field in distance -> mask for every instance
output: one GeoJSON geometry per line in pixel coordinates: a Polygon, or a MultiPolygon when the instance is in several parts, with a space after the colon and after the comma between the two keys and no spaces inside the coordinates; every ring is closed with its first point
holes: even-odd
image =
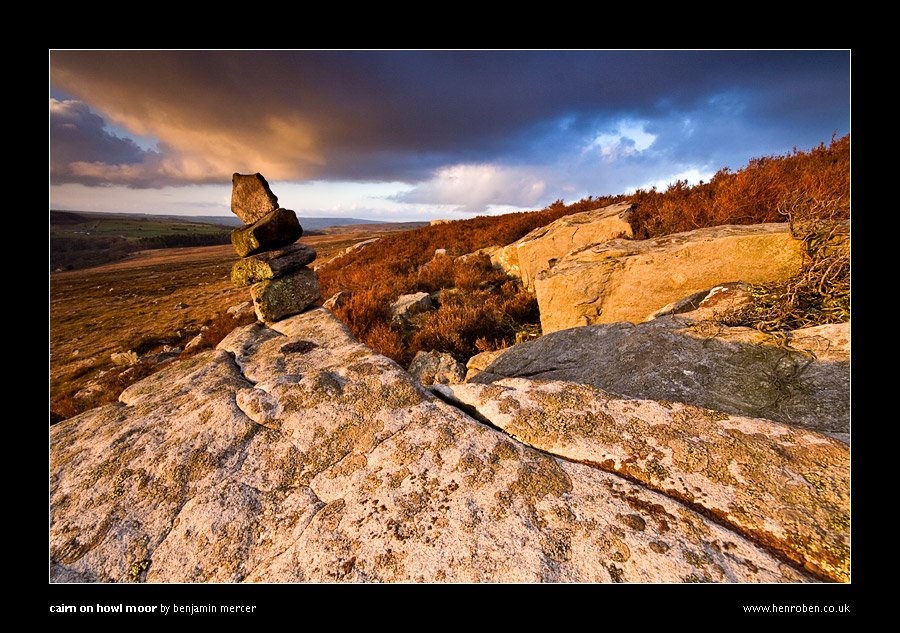
{"type": "MultiPolygon", "coordinates": [[[[111,354],[118,352],[136,351],[139,355],[155,352],[167,345],[182,347],[209,322],[232,306],[250,300],[249,288],[235,288],[230,281],[230,270],[239,258],[230,243],[211,246],[153,249],[130,252],[120,260],[89,268],[52,272],[50,276],[50,367],[51,411],[54,401],[82,389],[101,372],[112,368],[111,354]]],[[[334,232],[303,236],[299,241],[313,246],[317,252],[316,266],[332,258],[351,245],[375,237],[421,225],[380,223],[339,227],[334,232]]]]}

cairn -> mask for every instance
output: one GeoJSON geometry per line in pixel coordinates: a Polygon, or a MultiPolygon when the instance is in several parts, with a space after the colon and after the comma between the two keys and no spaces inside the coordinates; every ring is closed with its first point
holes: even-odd
{"type": "Polygon", "coordinates": [[[245,225],[232,231],[230,240],[241,259],[232,267],[231,280],[236,287],[250,287],[250,292],[258,320],[272,322],[303,311],[321,297],[317,274],[307,266],[316,259],[316,251],[308,245],[296,243],[303,231],[294,211],[280,207],[266,180],[259,173],[248,175],[234,173],[231,209],[245,225]]]}

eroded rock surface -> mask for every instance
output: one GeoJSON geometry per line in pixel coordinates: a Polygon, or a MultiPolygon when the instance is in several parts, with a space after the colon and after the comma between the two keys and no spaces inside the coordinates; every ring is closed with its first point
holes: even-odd
{"type": "Polygon", "coordinates": [[[762,420],[726,414],[683,404],[622,398],[587,386],[570,383],[505,379],[489,385],[473,384],[434,385],[435,390],[474,409],[482,417],[523,442],[554,455],[607,470],[698,509],[821,576],[837,581],[849,581],[850,505],[850,457],[847,445],[820,434],[762,420]]]}
{"type": "Polygon", "coordinates": [[[252,224],[279,207],[277,198],[271,190],[265,178],[260,173],[250,174],[243,174],[235,173],[232,177],[232,187],[231,210],[246,224],[252,224]]]}
{"type": "Polygon", "coordinates": [[[850,426],[850,323],[803,328],[784,334],[766,334],[747,327],[730,328],[700,321],[683,320],[677,316],[665,316],[638,325],[627,322],[595,325],[558,331],[509,348],[469,381],[485,384],[507,376],[574,382],[636,398],[682,402],[706,408],[770,420],[827,433],[849,442],[850,426]]]}
{"type": "Polygon", "coordinates": [[[725,225],[646,240],[615,239],[575,249],[555,263],[553,267],[537,274],[533,282],[540,310],[542,330],[547,333],[573,327],[602,323],[627,322],[640,323],[664,306],[692,294],[726,282],[766,283],[783,281],[800,272],[803,260],[804,242],[793,237],[786,222],[745,226],[725,225]]]}
{"type": "Polygon", "coordinates": [[[535,229],[512,244],[493,249],[490,253],[493,263],[510,275],[521,279],[524,286],[529,290],[534,290],[534,279],[538,274],[551,268],[571,251],[576,248],[600,243],[619,237],[630,238],[633,234],[628,218],[631,208],[631,203],[619,203],[598,209],[567,215],[545,226],[535,229]]]}
{"type": "MultiPolygon", "coordinates": [[[[821,578],[681,501],[621,475],[544,453],[436,398],[397,365],[360,344],[322,307],[268,325],[254,324],[236,330],[215,349],[181,361],[125,390],[119,401],[56,424],[50,429],[50,575],[52,581],[128,582],[335,582],[805,582],[821,578]]],[[[801,434],[790,441],[781,435],[768,439],[786,451],[811,451],[801,434]]],[[[755,437],[756,429],[740,425],[733,438],[755,437]]],[[[738,468],[733,477],[751,477],[738,468]]]]}

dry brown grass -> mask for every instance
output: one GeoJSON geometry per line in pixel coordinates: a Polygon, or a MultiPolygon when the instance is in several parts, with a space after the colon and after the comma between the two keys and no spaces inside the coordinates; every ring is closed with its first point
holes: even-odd
{"type": "Polygon", "coordinates": [[[719,320],[722,324],[733,326],[748,326],[767,332],[790,330],[818,325],[846,322],[850,320],[850,249],[849,228],[845,223],[826,224],[815,229],[807,227],[806,232],[797,236],[805,242],[806,260],[800,273],[783,283],[763,284],[751,286],[753,301],[748,305],[724,313],[719,320]]]}
{"type": "MultiPolygon", "coordinates": [[[[850,212],[850,135],[807,152],[795,151],[791,156],[758,158],[737,172],[723,169],[709,182],[692,187],[678,181],[662,192],[640,190],[629,196],[590,197],[566,206],[561,200],[540,211],[474,218],[394,233],[386,227],[378,228],[379,241],[318,269],[323,298],[342,290],[345,301],[335,312],[360,341],[407,367],[418,349],[448,351],[461,360],[481,351],[502,348],[541,330],[535,297],[493,267],[485,255],[461,257],[484,248],[512,243],[532,230],[564,216],[628,200],[636,207],[631,220],[637,239],[717,225],[789,221],[796,235],[807,242],[808,260],[802,274],[781,287],[756,287],[757,304],[729,317],[737,324],[774,329],[849,319],[850,277],[849,240],[838,239],[850,212]],[[389,306],[399,295],[422,291],[441,294],[438,308],[403,325],[392,323],[389,306]],[[451,257],[435,257],[435,249],[446,249],[451,257]]],[[[50,275],[51,419],[65,417],[96,404],[114,400],[122,389],[152,367],[115,368],[109,358],[114,351],[139,350],[143,355],[167,345],[183,345],[207,325],[203,346],[214,346],[231,326],[223,316],[228,307],[249,299],[247,290],[232,287],[228,274],[237,257],[230,246],[189,249],[167,249],[93,269],[50,275]],[[89,398],[74,400],[72,396],[92,380],[101,387],[89,398]]],[[[374,235],[354,228],[332,236],[306,236],[324,262],[345,247],[374,235]]]]}
{"type": "Polygon", "coordinates": [[[630,198],[636,208],[630,219],[636,238],[641,239],[725,224],[754,224],[768,222],[783,222],[800,215],[826,217],[833,220],[848,219],[850,214],[850,139],[848,135],[840,139],[834,139],[828,148],[824,144],[807,152],[795,150],[790,156],[755,158],[747,166],[733,173],[727,168],[720,170],[709,182],[690,187],[683,181],[674,182],[664,192],[639,190],[630,198]]]}
{"type": "MultiPolygon", "coordinates": [[[[511,344],[523,331],[539,332],[539,316],[533,298],[482,259],[458,257],[489,246],[510,244],[534,229],[567,215],[627,200],[635,206],[630,220],[637,240],[718,225],[790,221],[800,237],[809,241],[809,265],[790,288],[758,290],[759,296],[781,294],[786,297],[775,301],[788,322],[849,317],[849,252],[823,260],[811,237],[849,217],[850,135],[807,152],[796,150],[789,156],[756,158],[736,173],[725,167],[709,182],[690,187],[685,181],[675,182],[664,191],[640,190],[629,196],[590,197],[567,206],[560,200],[543,210],[495,217],[486,216],[427,227],[388,237],[319,271],[324,297],[343,291],[346,301],[336,314],[360,340],[405,366],[418,351],[434,349],[452,353],[460,360],[485,349],[511,344]],[[388,305],[400,295],[416,292],[434,292],[452,289],[462,291],[445,299],[437,310],[416,322],[414,328],[391,325],[388,305]],[[446,249],[452,257],[433,257],[438,248],[446,249]]],[[[748,313],[734,316],[746,322],[748,313]]]]}
{"type": "MultiPolygon", "coordinates": [[[[132,350],[142,355],[157,353],[167,346],[183,347],[198,334],[203,334],[202,343],[191,353],[215,346],[227,332],[255,315],[239,321],[227,314],[228,308],[250,299],[248,290],[235,288],[230,281],[230,270],[238,258],[232,246],[166,249],[137,253],[117,262],[89,269],[50,273],[50,409],[51,423],[99,405],[114,402],[125,387],[158,368],[149,360],[130,367],[114,365],[111,354],[132,350]]],[[[329,258],[347,246],[371,236],[360,231],[332,236],[309,236],[300,240],[314,245],[321,260],[329,258]]]]}

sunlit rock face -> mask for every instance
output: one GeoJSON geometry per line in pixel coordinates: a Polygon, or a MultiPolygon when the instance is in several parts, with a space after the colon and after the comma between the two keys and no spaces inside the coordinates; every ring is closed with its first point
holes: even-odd
{"type": "Polygon", "coordinates": [[[850,322],[798,329],[791,332],[767,334],[749,327],[727,327],[713,323],[687,320],[674,315],[639,324],[625,322],[594,325],[558,331],[504,350],[468,381],[487,384],[506,377],[575,382],[635,398],[681,402],[728,413],[763,418],[832,435],[849,443],[851,327],[850,322]]]}
{"type": "Polygon", "coordinates": [[[487,251],[494,265],[513,277],[519,278],[528,290],[534,290],[534,281],[537,275],[552,268],[556,262],[574,249],[603,242],[620,237],[629,238],[634,234],[628,220],[632,207],[629,203],[620,203],[588,211],[567,215],[545,226],[535,229],[512,244],[497,247],[487,251]]]}
{"type": "Polygon", "coordinates": [[[546,333],[590,324],[623,322],[640,323],[667,305],[720,284],[735,282],[758,284],[784,281],[801,270],[804,250],[803,242],[793,237],[786,222],[745,226],[729,225],[703,229],[646,240],[615,239],[578,248],[560,256],[552,267],[537,274],[533,283],[540,310],[542,330],[546,333]]]}
{"type": "Polygon", "coordinates": [[[244,224],[252,224],[279,208],[278,199],[271,190],[265,178],[260,173],[248,174],[235,173],[232,177],[233,189],[232,187],[231,210],[244,224]]]}
{"type": "MultiPolygon", "coordinates": [[[[50,427],[50,527],[51,581],[60,582],[805,582],[839,578],[816,557],[845,519],[843,501],[830,490],[842,473],[839,444],[816,434],[738,418],[720,419],[695,409],[617,399],[586,388],[580,394],[584,414],[538,424],[531,403],[542,396],[523,388],[519,404],[524,413],[515,430],[504,430],[497,415],[459,391],[435,396],[395,363],[358,343],[326,309],[314,308],[274,323],[239,327],[215,349],[174,364],[125,390],[120,400],[50,427]],[[787,504],[775,517],[804,512],[810,484],[835,505],[820,510],[807,542],[808,557],[800,560],[771,546],[781,524],[772,524],[771,539],[763,539],[751,493],[779,494],[787,504]],[[752,474],[738,463],[740,440],[757,459],[781,459],[752,474]],[[587,439],[588,416],[595,416],[598,444],[570,455],[569,438],[587,439]],[[806,468],[816,450],[835,464],[816,473],[806,468]],[[617,445],[608,435],[614,428],[632,433],[617,445]],[[733,507],[717,516],[706,508],[721,508],[730,497],[733,507]],[[708,473],[698,466],[701,456],[717,467],[708,473]],[[598,464],[597,450],[610,452],[598,464]],[[832,533],[817,532],[830,521],[832,533]],[[535,434],[520,432],[530,422],[535,434]]],[[[494,391],[501,402],[515,385],[442,385],[494,391]]],[[[498,408],[514,409],[512,399],[498,408]]]]}

